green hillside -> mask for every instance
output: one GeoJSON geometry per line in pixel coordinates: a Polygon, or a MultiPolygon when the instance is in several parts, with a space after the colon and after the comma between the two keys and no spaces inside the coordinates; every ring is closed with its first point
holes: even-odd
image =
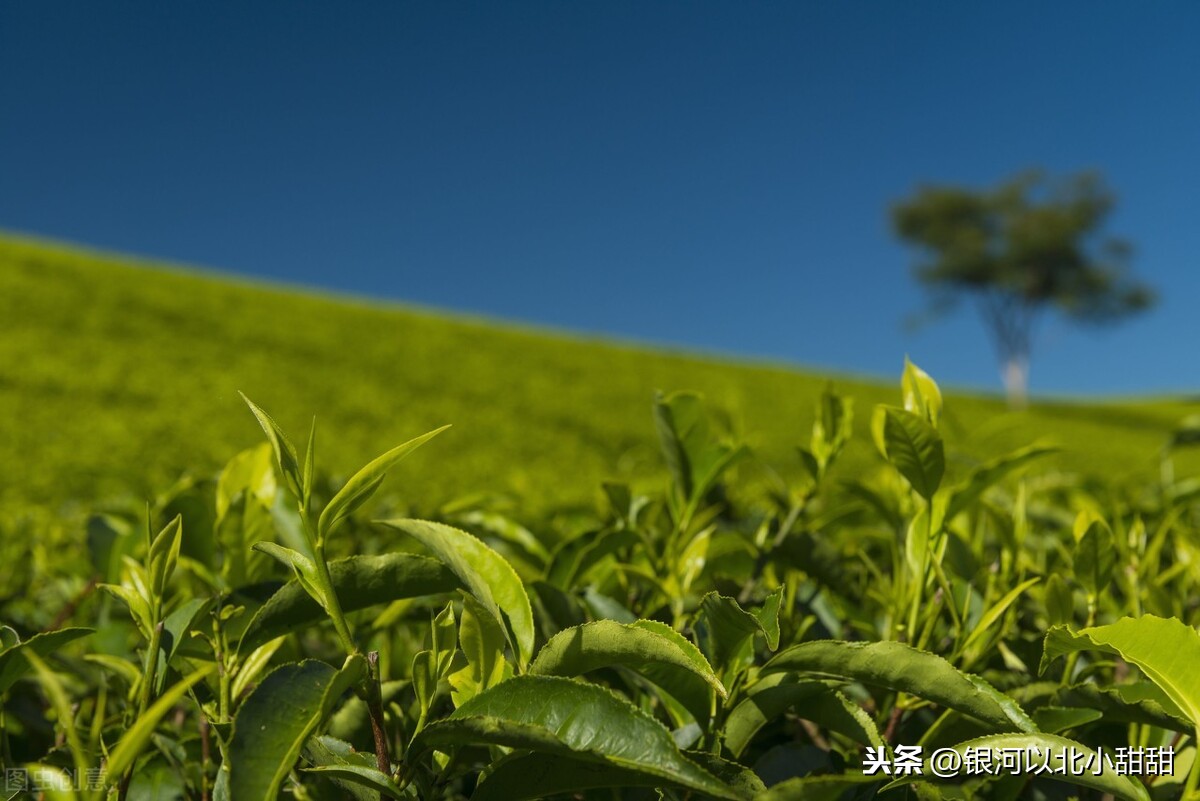
{"type": "MultiPolygon", "coordinates": [[[[660,470],[650,410],[654,390],[698,389],[723,412],[763,462],[787,477],[800,471],[792,446],[807,440],[814,400],[828,378],[784,367],[729,362],[536,331],[515,326],[269,286],[14,238],[0,238],[0,410],[6,423],[0,442],[0,505],[10,508],[36,505],[59,512],[129,494],[144,497],[169,487],[185,468],[213,471],[238,450],[261,442],[261,432],[237,395],[239,389],[269,410],[299,439],[317,413],[321,460],[335,471],[349,471],[392,444],[447,422],[456,427],[405,464],[388,483],[403,500],[422,509],[472,491],[512,493],[543,507],[591,499],[601,479],[618,477],[646,480],[660,470]]],[[[984,458],[1041,437],[1063,445],[1059,467],[1120,477],[1157,470],[1157,450],[1189,406],[1181,401],[1087,404],[1043,403],[1024,413],[1010,413],[995,399],[951,393],[946,429],[956,460],[984,458]]],[[[898,400],[895,386],[837,378],[837,389],[856,398],[858,428],[865,428],[873,404],[898,400]]],[[[860,436],[847,460],[853,470],[876,459],[860,436]]],[[[755,461],[740,469],[763,470],[755,461]]],[[[896,351],[896,374],[904,354],[896,351]]]]}

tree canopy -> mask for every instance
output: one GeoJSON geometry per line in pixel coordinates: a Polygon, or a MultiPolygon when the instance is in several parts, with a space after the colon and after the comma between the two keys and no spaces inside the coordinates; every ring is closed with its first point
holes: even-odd
{"type": "Polygon", "coordinates": [[[1016,406],[1024,403],[1029,360],[1036,321],[1043,311],[1053,310],[1076,322],[1110,323],[1154,305],[1154,291],[1131,276],[1128,266],[1132,248],[1124,240],[1103,235],[1102,229],[1116,199],[1098,175],[1088,172],[1050,182],[1041,172],[1028,172],[987,191],[951,186],[926,186],[892,208],[892,222],[897,236],[920,250],[922,257],[914,267],[914,276],[932,292],[935,310],[944,309],[965,295],[974,299],[995,346],[1010,399],[1016,406]]]}

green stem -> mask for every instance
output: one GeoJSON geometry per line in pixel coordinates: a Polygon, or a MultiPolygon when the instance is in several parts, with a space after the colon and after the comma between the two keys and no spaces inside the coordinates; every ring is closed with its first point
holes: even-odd
{"type": "Polygon", "coordinates": [[[410,747],[412,742],[412,741],[423,729],[427,723],[428,710],[422,709],[420,712],[419,716],[410,739],[410,747]]]}
{"type": "Polygon", "coordinates": [[[202,711],[199,718],[199,723],[201,746],[201,768],[200,772],[201,784],[201,801],[209,801],[210,795],[210,790],[208,777],[211,767],[211,748],[209,720],[202,711]]]}
{"type": "MultiPolygon", "coordinates": [[[[1196,797],[1197,786],[1200,784],[1200,751],[1194,751],[1194,756],[1182,797],[1182,801],[1193,801],[1196,797]]],[[[1194,747],[1200,750],[1200,728],[1198,728],[1193,736],[1194,747]]]]}
{"type": "Polygon", "coordinates": [[[93,707],[93,714],[89,730],[88,753],[94,754],[99,753],[101,744],[107,705],[108,684],[106,679],[101,679],[98,689],[97,699],[93,707]]]}
{"type": "Polygon", "coordinates": [[[7,700],[7,692],[0,695],[0,760],[4,765],[8,765],[12,764],[11,750],[9,741],[4,708],[7,700]]]}
{"type": "Polygon", "coordinates": [[[218,718],[221,723],[230,722],[232,715],[232,695],[231,666],[227,661],[228,657],[224,651],[217,656],[218,682],[219,686],[218,703],[218,718]]]}
{"type": "Polygon", "coordinates": [[[930,559],[930,552],[933,546],[933,515],[932,500],[930,500],[926,512],[927,519],[926,538],[926,546],[923,553],[916,583],[912,590],[912,597],[907,628],[907,641],[915,646],[917,639],[917,627],[918,615],[923,598],[928,575],[930,559]]]}
{"type": "Polygon", "coordinates": [[[153,629],[147,654],[137,710],[137,715],[139,719],[149,706],[151,701],[157,671],[158,657],[164,623],[160,620],[153,629]]]}
{"type": "MultiPolygon", "coordinates": [[[[337,596],[326,557],[324,539],[314,531],[308,508],[308,498],[302,498],[299,510],[305,533],[313,548],[318,587],[323,597],[323,605],[332,622],[347,656],[362,654],[355,642],[337,596]]],[[[367,704],[371,723],[378,769],[386,775],[391,774],[391,763],[381,696],[377,651],[373,651],[366,657],[370,668],[358,689],[359,694],[367,704]]],[[[424,722],[424,713],[418,729],[424,722]]]]}
{"type": "MultiPolygon", "coordinates": [[[[163,623],[160,619],[152,631],[143,674],[135,720],[140,719],[150,705],[157,670],[158,656],[163,628],[163,623]]],[[[129,786],[133,773],[133,765],[129,766],[120,782],[118,792],[118,801],[124,801],[128,792],[129,786]]],[[[155,604],[154,618],[158,618],[161,614],[160,604],[155,604]]]]}
{"type": "Polygon", "coordinates": [[[315,561],[318,579],[322,593],[325,597],[325,608],[333,623],[338,636],[347,655],[361,653],[355,644],[339,602],[325,556],[323,542],[317,542],[316,547],[316,557],[315,561]]]}
{"type": "MultiPolygon", "coordinates": [[[[1067,656],[1062,682],[1064,685],[1069,686],[1071,677],[1073,675],[1079,656],[1079,651],[1075,651],[1067,656]]],[[[1088,614],[1085,628],[1093,626],[1095,621],[1097,603],[1097,599],[1094,595],[1089,595],[1088,600],[1088,614]]]]}
{"type": "Polygon", "coordinates": [[[332,621],[336,632],[347,655],[357,654],[361,651],[356,647],[334,588],[326,557],[324,540],[314,530],[308,507],[307,499],[303,499],[299,505],[299,514],[306,538],[313,550],[319,589],[324,597],[318,600],[322,605],[332,621]]]}

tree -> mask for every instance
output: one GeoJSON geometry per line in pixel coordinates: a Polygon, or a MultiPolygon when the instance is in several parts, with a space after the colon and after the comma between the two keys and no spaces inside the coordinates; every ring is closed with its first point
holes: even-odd
{"type": "Polygon", "coordinates": [[[961,187],[926,186],[892,208],[892,223],[899,238],[921,250],[922,258],[914,267],[914,275],[931,292],[934,313],[946,310],[966,295],[975,302],[993,342],[1010,404],[1019,407],[1026,402],[1029,361],[1036,321],[1047,311],[1057,311],[1072,321],[1097,324],[1111,323],[1152,306],[1156,297],[1149,287],[1131,278],[1127,267],[1132,249],[1122,240],[1100,235],[1115,200],[1098,175],[1085,173],[1050,182],[1039,172],[1027,172],[991,190],[977,191],[961,187]]]}

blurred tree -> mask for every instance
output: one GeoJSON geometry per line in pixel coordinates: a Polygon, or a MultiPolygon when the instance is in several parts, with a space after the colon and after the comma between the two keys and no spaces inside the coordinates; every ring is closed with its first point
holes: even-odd
{"type": "Polygon", "coordinates": [[[1154,305],[1154,290],[1130,277],[1127,268],[1131,249],[1126,242],[1099,234],[1115,199],[1098,176],[1089,172],[1050,182],[1037,171],[1020,175],[992,190],[977,191],[959,187],[925,186],[911,197],[894,205],[891,218],[897,236],[920,249],[924,258],[914,266],[914,276],[932,292],[932,312],[944,312],[964,296],[974,300],[994,343],[1010,405],[1021,407],[1026,401],[1029,361],[1035,324],[1043,311],[1054,310],[1077,322],[1110,323],[1154,305]]]}

